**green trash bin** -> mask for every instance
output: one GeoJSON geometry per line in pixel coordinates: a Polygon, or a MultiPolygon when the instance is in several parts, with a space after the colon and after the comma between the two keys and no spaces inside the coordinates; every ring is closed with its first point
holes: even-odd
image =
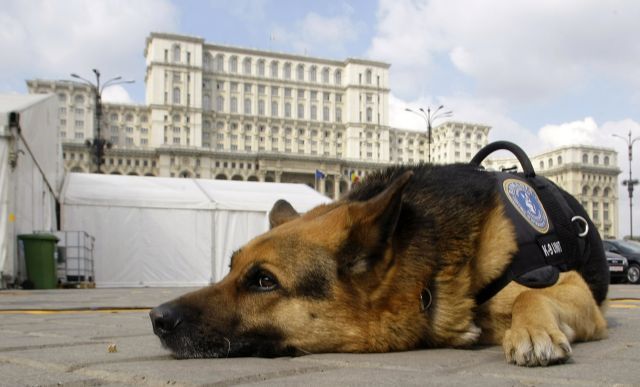
{"type": "Polygon", "coordinates": [[[55,236],[50,234],[25,234],[18,235],[18,239],[23,242],[28,279],[33,282],[35,289],[52,289],[57,287],[57,272],[55,258],[55,253],[56,245],[59,239],[55,236]]]}

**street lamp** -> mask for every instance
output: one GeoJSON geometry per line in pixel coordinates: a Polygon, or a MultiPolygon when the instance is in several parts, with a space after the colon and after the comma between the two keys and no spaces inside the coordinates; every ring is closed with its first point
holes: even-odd
{"type": "Polygon", "coordinates": [[[640,139],[640,137],[631,138],[632,134],[630,130],[627,138],[619,135],[613,134],[612,136],[619,138],[623,140],[627,143],[628,147],[629,171],[629,179],[622,182],[623,186],[627,186],[629,197],[629,205],[630,227],[630,239],[633,239],[632,204],[634,185],[638,184],[638,180],[632,179],[632,147],[635,142],[640,139]]]}
{"type": "Polygon", "coordinates": [[[431,154],[432,132],[432,123],[441,118],[452,117],[452,111],[442,111],[445,105],[440,105],[438,108],[432,111],[428,106],[426,111],[422,108],[418,108],[419,112],[408,108],[404,110],[418,115],[424,119],[427,126],[428,153],[428,163],[431,163],[431,154]]]}
{"type": "Polygon", "coordinates": [[[108,80],[101,86],[100,83],[100,72],[96,69],[92,70],[96,77],[96,84],[74,73],[71,74],[71,77],[76,78],[82,81],[90,87],[94,94],[95,102],[95,138],[92,140],[86,140],[85,144],[91,149],[94,155],[94,162],[97,164],[96,173],[102,173],[101,166],[104,162],[104,157],[105,147],[110,148],[112,144],[103,139],[101,135],[102,105],[101,95],[105,88],[115,85],[122,84],[127,84],[134,83],[134,80],[122,80],[121,76],[115,77],[108,80]]]}

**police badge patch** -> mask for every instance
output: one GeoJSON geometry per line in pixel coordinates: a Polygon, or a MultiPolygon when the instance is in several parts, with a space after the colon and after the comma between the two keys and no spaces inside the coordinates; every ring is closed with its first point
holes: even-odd
{"type": "Polygon", "coordinates": [[[549,232],[549,222],[545,210],[534,189],[523,181],[516,179],[506,179],[503,183],[503,188],[509,200],[522,216],[534,229],[543,234],[549,232]]]}

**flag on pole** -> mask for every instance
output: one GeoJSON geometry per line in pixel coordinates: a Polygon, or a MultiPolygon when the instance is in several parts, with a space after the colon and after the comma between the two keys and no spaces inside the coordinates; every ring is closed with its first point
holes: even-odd
{"type": "Polygon", "coordinates": [[[359,183],[360,177],[354,172],[351,173],[351,179],[352,183],[359,183]]]}
{"type": "Polygon", "coordinates": [[[318,179],[324,179],[326,177],[325,173],[320,170],[316,169],[315,174],[315,178],[318,179]]]}

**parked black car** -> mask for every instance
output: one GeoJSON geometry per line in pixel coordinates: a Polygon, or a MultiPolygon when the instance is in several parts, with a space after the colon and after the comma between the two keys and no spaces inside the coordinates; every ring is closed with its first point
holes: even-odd
{"type": "Polygon", "coordinates": [[[627,280],[629,283],[636,284],[640,283],[640,244],[633,242],[621,240],[604,240],[603,243],[605,251],[607,251],[619,254],[627,258],[629,266],[627,273],[627,280]]]}
{"type": "Polygon", "coordinates": [[[621,255],[609,251],[605,251],[607,260],[609,266],[610,278],[611,283],[617,283],[626,282],[627,278],[629,265],[627,259],[621,255]]]}

